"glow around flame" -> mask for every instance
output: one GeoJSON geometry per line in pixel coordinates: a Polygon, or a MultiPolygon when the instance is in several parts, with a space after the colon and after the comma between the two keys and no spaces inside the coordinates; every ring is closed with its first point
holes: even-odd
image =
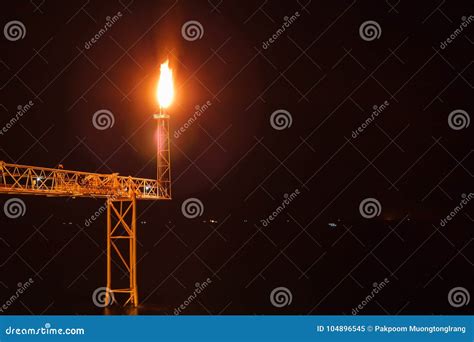
{"type": "Polygon", "coordinates": [[[162,64],[160,68],[160,76],[157,89],[157,97],[159,105],[163,108],[167,108],[172,102],[174,94],[172,74],[172,70],[169,67],[169,62],[168,60],[162,64]]]}

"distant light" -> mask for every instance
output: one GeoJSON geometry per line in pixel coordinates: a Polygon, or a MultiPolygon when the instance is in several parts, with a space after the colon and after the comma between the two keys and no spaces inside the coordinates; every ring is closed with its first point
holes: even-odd
{"type": "Polygon", "coordinates": [[[218,221],[216,220],[210,219],[209,222],[212,223],[218,223],[218,221]]]}
{"type": "Polygon", "coordinates": [[[150,186],[147,185],[145,188],[146,190],[150,190],[150,186]]]}
{"type": "Polygon", "coordinates": [[[337,227],[337,224],[335,223],[328,223],[328,226],[332,228],[337,227]]]}

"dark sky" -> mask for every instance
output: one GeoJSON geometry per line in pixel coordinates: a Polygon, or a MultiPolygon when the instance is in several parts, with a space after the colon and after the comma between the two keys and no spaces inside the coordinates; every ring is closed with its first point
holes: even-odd
{"type": "MultiPolygon", "coordinates": [[[[170,109],[172,134],[195,116],[196,107],[211,104],[179,137],[172,137],[173,202],[140,204],[140,219],[149,223],[140,228],[139,245],[141,297],[151,304],[165,303],[167,314],[186,297],[194,283],[213,276],[215,286],[190,313],[289,313],[350,313],[374,282],[390,277],[392,286],[367,313],[442,313],[458,313],[446,301],[447,292],[456,285],[473,290],[466,276],[472,273],[472,203],[462,210],[448,228],[440,228],[440,222],[473,188],[472,125],[466,125],[472,115],[473,70],[472,66],[473,22],[471,1],[289,1],[18,1],[2,4],[2,25],[19,20],[24,37],[7,39],[6,30],[0,40],[1,127],[11,120],[20,104],[35,103],[0,139],[0,159],[12,163],[53,167],[62,162],[66,169],[154,178],[155,169],[152,114],[156,111],[155,92],[160,64],[168,57],[175,76],[176,99],[170,109]],[[274,309],[267,296],[278,285],[292,288],[294,303],[285,309],[274,309]],[[182,216],[181,203],[191,197],[203,202],[204,214],[191,221],[182,216]],[[362,217],[358,206],[365,198],[376,199],[380,205],[380,215],[370,220],[362,217]],[[94,112],[106,109],[113,115],[113,126],[102,131],[93,127],[94,112]],[[260,222],[273,213],[289,193],[301,193],[267,228],[260,222]],[[280,130],[272,127],[272,113],[281,109],[292,124],[280,130]],[[360,27],[371,20],[377,37],[360,35],[360,27]],[[183,35],[183,27],[190,22],[199,31],[197,37],[183,35]],[[453,128],[452,116],[467,120],[462,126],[453,128]],[[369,117],[373,119],[358,135],[353,134],[369,117]],[[210,219],[218,220],[217,225],[200,222],[210,219]],[[374,117],[374,106],[385,107],[374,117]],[[339,224],[333,229],[327,226],[330,221],[339,224]],[[454,40],[443,44],[453,34],[454,40]]],[[[90,305],[90,293],[104,282],[105,216],[85,230],[83,221],[101,205],[101,201],[23,197],[28,213],[15,221],[2,216],[2,274],[5,296],[21,278],[38,277],[36,292],[14,308],[22,313],[25,306],[40,314],[52,301],[51,312],[66,312],[67,303],[90,305]],[[71,268],[58,260],[74,260],[71,268]],[[52,294],[51,284],[62,283],[52,294]],[[21,243],[33,235],[26,246],[21,243]]]]}

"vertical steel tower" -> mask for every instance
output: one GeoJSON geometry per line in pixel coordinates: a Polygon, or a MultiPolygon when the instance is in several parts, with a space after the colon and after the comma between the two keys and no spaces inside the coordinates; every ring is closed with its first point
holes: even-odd
{"type": "Polygon", "coordinates": [[[61,168],[48,168],[11,164],[0,161],[0,194],[21,195],[40,195],[44,196],[106,198],[107,210],[107,286],[105,297],[105,304],[109,305],[116,301],[120,301],[115,297],[127,298],[122,301],[124,306],[129,304],[135,306],[139,304],[137,282],[137,255],[136,251],[137,231],[136,221],[137,217],[137,200],[171,200],[171,167],[170,154],[169,115],[163,114],[163,110],[171,104],[173,96],[172,74],[167,62],[161,65],[161,73],[158,88],[158,99],[160,103],[160,114],[154,114],[157,124],[157,180],[120,176],[116,173],[104,174],[65,170],[61,168]]]}

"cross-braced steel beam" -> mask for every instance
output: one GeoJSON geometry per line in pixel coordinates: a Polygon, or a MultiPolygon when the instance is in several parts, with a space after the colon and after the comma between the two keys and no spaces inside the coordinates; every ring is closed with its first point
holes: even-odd
{"type": "Polygon", "coordinates": [[[112,303],[117,293],[120,296],[124,294],[128,297],[123,306],[130,304],[134,306],[138,305],[137,275],[136,260],[136,200],[134,196],[130,199],[126,199],[116,200],[110,197],[107,201],[107,294],[106,303],[112,303]],[[123,271],[128,275],[127,279],[123,279],[123,271]]]}
{"type": "Polygon", "coordinates": [[[165,114],[155,114],[154,117],[157,121],[157,180],[160,185],[161,183],[162,189],[165,191],[162,196],[167,196],[171,197],[171,176],[170,172],[171,168],[170,157],[170,149],[169,126],[169,115],[165,114]]]}

